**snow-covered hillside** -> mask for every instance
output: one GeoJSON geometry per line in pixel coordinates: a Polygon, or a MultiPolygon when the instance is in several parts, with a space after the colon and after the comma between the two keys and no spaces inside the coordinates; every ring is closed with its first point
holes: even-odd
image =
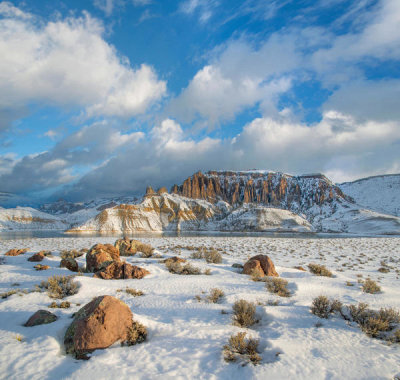
{"type": "Polygon", "coordinates": [[[384,175],[365,178],[357,180],[353,182],[348,182],[338,185],[342,191],[353,198],[356,203],[368,209],[391,215],[400,216],[400,174],[393,175],[384,175]]]}

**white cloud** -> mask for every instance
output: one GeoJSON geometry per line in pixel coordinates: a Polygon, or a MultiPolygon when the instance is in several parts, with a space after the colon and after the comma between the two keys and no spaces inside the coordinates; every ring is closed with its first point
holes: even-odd
{"type": "Polygon", "coordinates": [[[28,18],[17,17],[9,12],[0,21],[0,53],[2,57],[0,61],[0,114],[19,110],[32,103],[53,105],[65,107],[83,107],[89,116],[105,115],[128,118],[142,113],[166,93],[166,85],[164,81],[160,81],[152,68],[144,64],[136,68],[132,67],[126,58],[121,58],[112,46],[103,39],[103,25],[86,13],[81,17],[40,23],[34,17],[28,18]]]}
{"type": "Polygon", "coordinates": [[[199,22],[203,24],[209,21],[212,16],[213,16],[214,10],[219,4],[219,1],[215,0],[186,0],[180,3],[179,10],[183,13],[189,15],[198,14],[199,22]]]}

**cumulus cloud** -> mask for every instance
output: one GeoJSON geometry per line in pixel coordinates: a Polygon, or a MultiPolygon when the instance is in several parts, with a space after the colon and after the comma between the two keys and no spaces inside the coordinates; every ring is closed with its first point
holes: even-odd
{"type": "Polygon", "coordinates": [[[257,49],[245,40],[237,40],[229,42],[209,64],[200,69],[187,86],[177,98],[171,101],[170,110],[178,119],[184,122],[190,122],[198,118],[207,120],[208,124],[212,126],[224,121],[231,120],[239,113],[247,108],[260,104],[261,108],[269,113],[276,111],[275,106],[280,95],[288,90],[291,86],[291,78],[288,72],[295,69],[301,60],[295,50],[295,41],[291,35],[285,36],[275,34],[257,49]]]}
{"type": "Polygon", "coordinates": [[[295,174],[314,172],[323,172],[339,182],[379,173],[387,173],[400,165],[398,151],[400,144],[400,130],[395,122],[359,122],[351,116],[332,111],[327,111],[320,122],[312,126],[283,120],[277,121],[267,117],[255,119],[244,127],[240,134],[231,139],[215,139],[207,137],[196,141],[186,136],[180,125],[171,119],[166,119],[158,125],[145,137],[99,167],[83,176],[76,184],[64,191],[61,195],[78,199],[101,194],[105,195],[120,194],[142,194],[147,184],[158,187],[180,183],[188,176],[199,170],[225,169],[230,170],[244,170],[255,168],[277,170],[295,174]]]}
{"type": "Polygon", "coordinates": [[[133,68],[127,59],[119,56],[113,46],[107,43],[103,37],[104,31],[101,23],[85,12],[82,16],[55,20],[44,23],[33,16],[25,13],[7,3],[2,3],[0,25],[0,53],[2,57],[0,61],[0,119],[3,130],[15,112],[15,118],[29,104],[52,105],[66,107],[77,107],[85,109],[88,116],[114,116],[127,118],[143,113],[166,93],[166,83],[158,79],[156,74],[150,66],[144,64],[133,68]]]}

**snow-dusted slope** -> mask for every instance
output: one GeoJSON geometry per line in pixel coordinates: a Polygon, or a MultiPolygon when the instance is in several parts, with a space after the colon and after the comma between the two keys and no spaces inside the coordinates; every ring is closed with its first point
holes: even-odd
{"type": "Polygon", "coordinates": [[[29,207],[16,207],[18,208],[8,209],[0,208],[0,231],[3,230],[65,230],[69,225],[61,219],[29,207]]]}
{"type": "Polygon", "coordinates": [[[353,198],[357,204],[369,209],[383,213],[398,216],[400,216],[400,174],[396,174],[394,175],[386,175],[370,177],[357,180],[353,182],[348,182],[338,185],[342,191],[353,198]]]}

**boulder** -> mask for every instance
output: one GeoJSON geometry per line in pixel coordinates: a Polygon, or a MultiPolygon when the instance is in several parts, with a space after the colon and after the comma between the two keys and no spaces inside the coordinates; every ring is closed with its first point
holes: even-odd
{"type": "Polygon", "coordinates": [[[33,314],[28,320],[25,324],[24,326],[29,327],[39,325],[52,323],[58,319],[57,316],[50,312],[46,310],[39,310],[33,314]]]}
{"type": "Polygon", "coordinates": [[[23,254],[24,254],[29,250],[27,249],[11,249],[5,253],[5,256],[17,256],[23,254]]]}
{"type": "Polygon", "coordinates": [[[39,252],[35,254],[29,258],[28,257],[28,261],[33,262],[38,262],[42,261],[45,257],[45,255],[43,253],[39,252]]]}
{"type": "Polygon", "coordinates": [[[100,271],[99,271],[94,274],[94,277],[108,280],[109,279],[141,279],[145,276],[149,274],[150,272],[143,268],[138,267],[124,262],[113,262],[100,271]]]}
{"type": "Polygon", "coordinates": [[[63,267],[69,269],[70,271],[77,272],[79,271],[79,266],[75,259],[71,258],[63,258],[60,263],[60,267],[63,267]]]}
{"type": "Polygon", "coordinates": [[[64,339],[65,350],[69,354],[74,354],[79,358],[84,358],[84,355],[98,349],[105,349],[118,341],[125,342],[128,338],[129,330],[133,324],[131,311],[125,303],[112,296],[104,295],[95,298],[90,302],[84,306],[76,313],[73,321],[67,330],[64,339]]]}
{"type": "Polygon", "coordinates": [[[249,259],[244,265],[242,273],[250,275],[253,274],[257,274],[262,277],[267,276],[279,277],[279,274],[276,272],[275,267],[271,259],[266,255],[258,255],[249,259]]]}
{"type": "Polygon", "coordinates": [[[50,266],[46,265],[38,264],[34,266],[34,269],[38,270],[36,271],[46,270],[50,269],[50,266]]]}
{"type": "Polygon", "coordinates": [[[90,272],[96,272],[104,268],[108,265],[114,261],[119,261],[119,250],[110,244],[95,244],[89,251],[86,256],[86,269],[90,272]]]}

